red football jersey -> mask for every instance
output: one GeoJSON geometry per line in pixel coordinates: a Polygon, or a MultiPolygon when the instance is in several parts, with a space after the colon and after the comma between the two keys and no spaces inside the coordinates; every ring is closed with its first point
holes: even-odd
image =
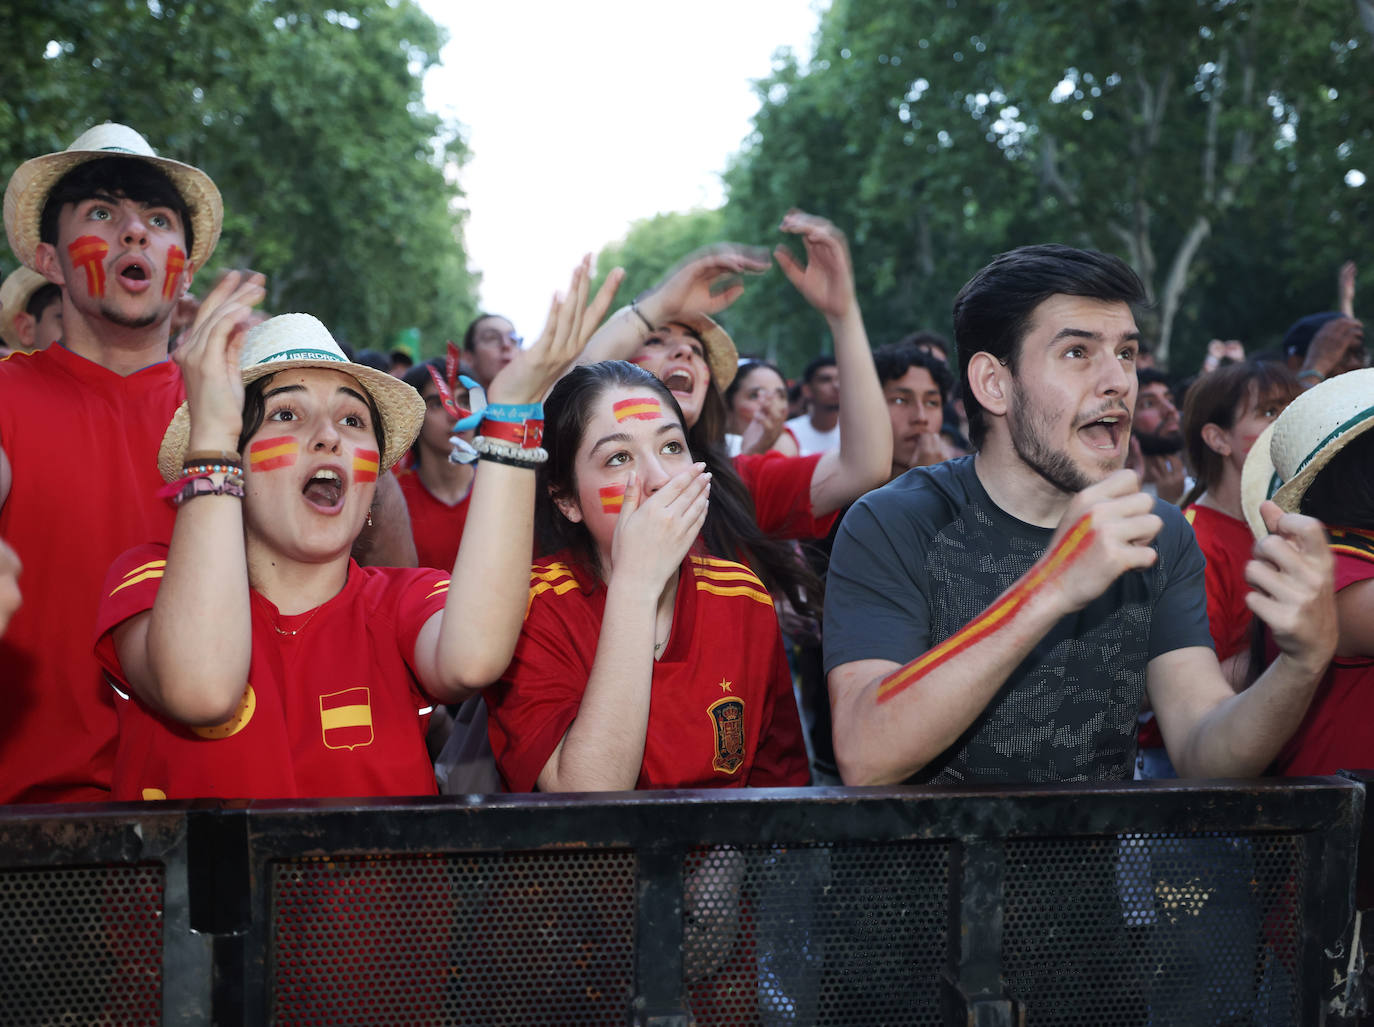
{"type": "MultiPolygon", "coordinates": [[[[224,724],[195,728],[159,715],[134,697],[120,703],[120,735],[114,775],[115,799],[354,797],[435,794],[436,786],[424,739],[432,700],[422,692],[411,669],[416,639],[427,619],[444,608],[449,576],[429,569],[363,568],[350,560],[347,584],[338,595],[311,611],[287,617],[257,592],[251,592],[252,655],[248,682],[238,710],[224,724]]],[[[145,545],[125,553],[110,569],[98,618],[96,656],[127,694],[111,631],[133,615],[152,608],[166,562],[166,545],[145,545]]]]}
{"type": "Polygon", "coordinates": [[[397,471],[396,476],[408,508],[419,566],[444,569],[447,573],[452,571],[464,528],[471,494],[471,486],[462,500],[451,506],[437,499],[426,489],[416,471],[397,471]]]}
{"type": "Polygon", "coordinates": [[[744,454],[734,458],[734,466],[748,488],[755,504],[757,522],[764,533],[775,537],[794,539],[825,538],[839,516],[839,509],[818,517],[813,514],[810,490],[816,467],[824,454],[818,453],[807,456],[789,457],[775,451],[760,454],[744,454]]]}
{"type": "MultiPolygon", "coordinates": [[[[649,789],[806,785],[810,775],[790,678],[771,597],[754,574],[743,564],[694,554],[681,567],[670,639],[654,670],[645,750],[636,788],[649,789]]],[[[529,612],[505,679],[487,690],[489,733],[498,766],[509,791],[529,791],[577,714],[596,653],[607,594],[605,584],[567,551],[533,565],[529,612]]]]}
{"type": "Polygon", "coordinates": [[[139,542],[170,539],[174,512],[156,493],[163,484],[155,463],[160,441],[184,393],[179,369],[169,359],[123,377],[56,344],[40,352],[0,359],[0,440],[13,470],[12,486],[0,513],[0,535],[15,548],[24,565],[20,580],[23,602],[0,642],[0,693],[6,713],[0,720],[0,804],[109,799],[117,726],[113,697],[85,640],[91,638],[106,572],[114,559],[139,542]]]}

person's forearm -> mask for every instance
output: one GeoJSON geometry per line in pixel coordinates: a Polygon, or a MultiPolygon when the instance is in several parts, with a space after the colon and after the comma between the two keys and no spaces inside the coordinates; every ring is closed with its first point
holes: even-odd
{"type": "Polygon", "coordinates": [[[650,330],[648,325],[632,307],[627,305],[611,315],[593,334],[577,359],[578,364],[589,364],[607,360],[628,360],[634,355],[650,330]]]}
{"type": "Polygon", "coordinates": [[[907,664],[837,689],[836,678],[845,668],[837,668],[831,675],[834,749],[845,785],[897,784],[910,778],[955,743],[981,714],[1018,665],[1066,612],[1057,596],[1044,592],[1034,569],[959,632],[907,664]]]}
{"type": "Polygon", "coordinates": [[[891,465],[892,435],[884,397],[873,360],[860,310],[856,302],[844,316],[827,319],[834,339],[836,360],[840,384],[840,446],[818,465],[812,483],[811,496],[813,512],[819,516],[840,508],[886,480],[891,465]]]}
{"type": "Polygon", "coordinates": [[[1196,724],[1176,765],[1181,777],[1252,777],[1262,775],[1303,718],[1324,670],[1303,665],[1285,654],[1281,654],[1250,688],[1221,702],[1196,724]]]}
{"type": "Polygon", "coordinates": [[[229,718],[241,699],[251,663],[251,615],[240,497],[210,495],[189,500],[178,510],[163,576],[153,607],[147,637],[148,681],[131,681],[145,701],[178,721],[195,725],[217,724],[229,718]]]}
{"type": "Polygon", "coordinates": [[[417,653],[417,668],[422,683],[433,696],[454,703],[498,679],[512,658],[528,603],[533,532],[534,470],[480,460],[471,493],[469,508],[433,655],[428,659],[417,653]]]}
{"type": "Polygon", "coordinates": [[[609,588],[596,655],[577,715],[538,781],[541,791],[602,791],[634,789],[643,760],[651,693],[656,596],[628,581],[617,584],[613,578],[609,588]]]}

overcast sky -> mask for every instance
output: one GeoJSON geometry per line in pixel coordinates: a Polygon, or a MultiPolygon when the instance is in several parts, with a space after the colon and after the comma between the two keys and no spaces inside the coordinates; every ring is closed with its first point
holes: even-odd
{"type": "Polygon", "coordinates": [[[665,212],[717,206],[724,200],[720,174],[749,131],[758,105],[750,83],[771,73],[774,51],[786,46],[806,60],[824,0],[695,0],[691,4],[661,0],[513,0],[490,2],[420,0],[426,12],[450,32],[442,64],[426,77],[426,103],[433,111],[463,123],[472,157],[459,176],[470,211],[466,239],[471,266],[482,273],[482,308],[507,316],[530,339],[540,331],[553,290],[563,288],[578,258],[622,237],[631,221],[665,212]]]}

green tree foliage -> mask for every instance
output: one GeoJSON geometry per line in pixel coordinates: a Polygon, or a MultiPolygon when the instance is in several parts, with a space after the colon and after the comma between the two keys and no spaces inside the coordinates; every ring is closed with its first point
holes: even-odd
{"type": "Polygon", "coordinates": [[[615,267],[625,268],[626,276],[617,293],[617,301],[625,303],[652,287],[685,255],[702,247],[720,242],[723,238],[724,220],[720,210],[694,210],[689,212],[660,214],[633,222],[623,238],[604,247],[598,255],[596,265],[597,285],[615,267]]]}
{"type": "MultiPolygon", "coordinates": [[[[726,232],[763,241],[780,211],[793,204],[830,216],[849,234],[870,335],[877,344],[923,326],[949,332],[949,304],[962,282],[996,252],[1031,242],[1058,241],[1118,252],[1142,274],[1155,304],[1141,319],[1151,343],[1187,370],[1213,335],[1246,338],[1253,348],[1271,344],[1293,318],[1332,305],[1336,267],[1349,256],[1374,266],[1371,189],[1346,184],[1353,168],[1374,177],[1374,105],[1368,35],[1351,0],[1106,0],[836,0],[821,22],[814,59],[805,70],[784,56],[758,88],[761,105],[752,135],[727,174],[726,232]]],[[[770,276],[741,299],[735,319],[795,368],[816,349],[813,316],[779,276],[770,276]]]]}
{"type": "Polygon", "coordinates": [[[218,268],[246,265],[269,275],[268,309],[311,311],[355,347],[385,347],[404,327],[419,327],[427,351],[434,352],[474,314],[476,284],[463,252],[461,194],[449,179],[467,155],[460,133],[423,109],[420,77],[438,58],[443,32],[410,0],[363,0],[343,6],[307,0],[253,0],[229,4],[197,0],[0,0],[0,23],[7,26],[6,88],[0,95],[0,169],[5,175],[30,156],[64,148],[88,126],[104,120],[122,121],[138,129],[163,154],[197,164],[213,177],[225,198],[224,237],[201,282],[209,284],[218,268]]]}

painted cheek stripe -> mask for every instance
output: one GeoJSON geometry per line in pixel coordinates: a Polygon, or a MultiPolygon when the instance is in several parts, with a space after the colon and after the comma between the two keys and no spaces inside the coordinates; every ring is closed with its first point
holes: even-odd
{"type": "Polygon", "coordinates": [[[659,419],[662,415],[660,403],[657,398],[648,397],[644,398],[632,398],[616,402],[613,406],[613,413],[617,422],[621,422],[629,419],[642,420],[650,420],[659,419]]]}
{"type": "Polygon", "coordinates": [[[296,463],[299,451],[299,445],[295,440],[288,437],[259,440],[250,445],[250,470],[255,471],[266,471],[289,467],[296,463]]]}
{"type": "Polygon", "coordinates": [[[1039,592],[1051,577],[1058,576],[1089,548],[1095,536],[1089,515],[1084,515],[1070,530],[1051,553],[1038,562],[1024,578],[1001,596],[986,610],[957,633],[884,679],[879,685],[876,703],[886,702],[907,689],[929,673],[989,636],[1009,622],[1022,606],[1039,592]]]}
{"type": "Polygon", "coordinates": [[[174,245],[168,249],[166,272],[162,293],[163,300],[170,300],[175,296],[180,283],[182,273],[185,269],[185,253],[178,247],[174,245]]]}
{"type": "Polygon", "coordinates": [[[359,449],[354,453],[353,466],[354,480],[359,483],[373,482],[377,480],[379,465],[379,454],[375,451],[359,449]]]}
{"type": "Polygon", "coordinates": [[[108,244],[98,236],[81,236],[68,245],[69,256],[74,266],[81,268],[85,271],[87,290],[92,296],[99,298],[105,296],[106,274],[104,262],[109,250],[108,244]]]}
{"type": "Polygon", "coordinates": [[[598,492],[603,511],[612,514],[617,514],[621,511],[623,504],[623,497],[626,487],[622,484],[599,487],[598,492]]]}

